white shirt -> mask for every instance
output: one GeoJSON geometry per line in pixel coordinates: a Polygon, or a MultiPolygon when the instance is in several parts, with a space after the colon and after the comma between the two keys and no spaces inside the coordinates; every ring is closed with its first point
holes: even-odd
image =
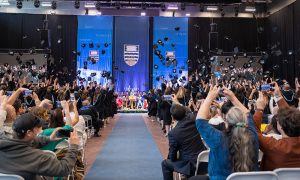
{"type": "Polygon", "coordinates": [[[214,117],[209,120],[209,124],[214,125],[218,125],[224,122],[223,118],[220,116],[216,116],[218,117],[214,117]]]}

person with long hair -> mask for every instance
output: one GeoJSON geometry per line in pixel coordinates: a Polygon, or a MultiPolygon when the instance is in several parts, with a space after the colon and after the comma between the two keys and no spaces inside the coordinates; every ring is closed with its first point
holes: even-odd
{"type": "Polygon", "coordinates": [[[226,128],[224,132],[216,129],[208,123],[209,113],[209,107],[219,94],[220,90],[221,89],[216,86],[212,87],[207,97],[199,109],[196,120],[196,125],[197,129],[210,149],[208,169],[210,179],[226,179],[231,173],[238,172],[246,172],[258,170],[258,151],[259,147],[258,138],[252,117],[248,110],[229,89],[224,89],[224,95],[231,101],[234,106],[229,110],[225,117],[225,126],[226,128]]]}
{"type": "Polygon", "coordinates": [[[182,104],[184,106],[188,106],[188,98],[186,96],[186,89],[185,91],[184,87],[179,87],[178,92],[176,94],[177,99],[181,105],[182,104]]]}
{"type": "MultiPolygon", "coordinates": [[[[57,108],[51,111],[50,114],[49,125],[47,129],[44,129],[42,133],[40,134],[43,136],[50,136],[56,128],[61,127],[62,129],[69,130],[73,130],[73,127],[78,123],[79,119],[79,118],[77,110],[76,108],[75,116],[72,120],[70,113],[70,106],[68,102],[66,101],[61,101],[61,106],[62,104],[63,109],[59,108],[57,108]],[[64,116],[67,119],[65,120],[64,121],[64,116]]],[[[55,151],[55,149],[56,145],[60,143],[63,139],[61,139],[61,140],[48,143],[47,145],[42,147],[41,149],[55,151]]],[[[76,107],[76,102],[73,102],[73,107],[76,107]]]]}

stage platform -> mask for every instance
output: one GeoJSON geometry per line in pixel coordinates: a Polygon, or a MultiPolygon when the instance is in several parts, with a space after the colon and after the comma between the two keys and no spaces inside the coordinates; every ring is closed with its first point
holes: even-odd
{"type": "Polygon", "coordinates": [[[146,113],[149,111],[146,109],[120,109],[119,108],[118,113],[146,113]]]}

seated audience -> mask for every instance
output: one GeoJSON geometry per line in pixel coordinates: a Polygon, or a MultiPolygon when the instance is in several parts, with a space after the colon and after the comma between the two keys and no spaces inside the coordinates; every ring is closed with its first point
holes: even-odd
{"type": "Polygon", "coordinates": [[[191,116],[187,115],[186,109],[187,108],[179,104],[173,104],[170,110],[172,119],[178,121],[178,122],[174,129],[171,130],[168,135],[169,141],[169,153],[168,158],[162,161],[162,169],[163,175],[165,180],[172,180],[174,171],[182,174],[188,177],[193,175],[195,173],[197,158],[199,153],[206,149],[202,142],[201,138],[197,131],[194,120],[191,116]]]}
{"type": "Polygon", "coordinates": [[[197,114],[196,126],[199,132],[210,149],[208,169],[209,177],[211,179],[226,179],[232,172],[245,172],[258,170],[257,164],[258,160],[258,148],[259,148],[257,135],[251,115],[248,110],[235,96],[232,91],[224,88],[224,95],[231,101],[234,106],[229,110],[225,117],[226,131],[222,132],[214,128],[208,123],[209,113],[209,107],[219,94],[220,90],[216,85],[215,87],[211,87],[210,91],[197,114]]]}
{"type": "Polygon", "coordinates": [[[2,129],[0,129],[0,155],[1,159],[0,168],[0,173],[12,174],[16,174],[21,176],[27,180],[35,180],[37,175],[48,176],[66,176],[71,173],[71,171],[75,165],[76,160],[76,156],[78,152],[78,138],[76,132],[72,133],[70,139],[70,146],[68,151],[65,156],[60,160],[45,152],[41,150],[36,149],[56,139],[56,133],[59,129],[54,130],[52,134],[48,137],[41,136],[37,136],[42,130],[42,120],[30,113],[25,113],[18,117],[15,121],[13,125],[14,137],[10,138],[6,136],[2,129]]]}
{"type": "Polygon", "coordinates": [[[282,96],[280,89],[275,82],[275,98],[279,108],[277,116],[277,128],[281,135],[282,135],[282,139],[276,139],[272,137],[267,137],[263,136],[260,130],[262,119],[263,113],[262,109],[266,106],[261,93],[256,103],[257,108],[254,117],[255,122],[259,140],[261,150],[264,154],[261,164],[261,170],[267,171],[271,171],[278,168],[283,168],[300,167],[300,111],[293,107],[289,107],[285,100],[282,96]]]}
{"type": "MultiPolygon", "coordinates": [[[[41,134],[43,136],[49,136],[56,130],[54,129],[60,127],[63,129],[72,131],[74,126],[77,124],[78,120],[78,116],[73,119],[72,120],[70,114],[69,109],[69,105],[66,101],[62,101],[61,104],[62,104],[63,110],[60,108],[56,108],[55,110],[51,111],[50,116],[49,126],[46,130],[45,128],[41,134]],[[65,114],[66,117],[66,121],[64,121],[64,114],[65,114]]],[[[60,140],[51,142],[41,148],[41,149],[46,150],[54,151],[57,144],[64,140],[62,139],[60,140]]]]}

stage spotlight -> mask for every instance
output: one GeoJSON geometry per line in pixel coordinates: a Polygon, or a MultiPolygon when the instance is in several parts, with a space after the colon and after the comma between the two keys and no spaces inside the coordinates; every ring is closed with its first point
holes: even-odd
{"type": "Polygon", "coordinates": [[[100,11],[101,9],[101,2],[99,1],[97,1],[95,5],[96,9],[96,10],[100,11]]]}
{"type": "Polygon", "coordinates": [[[79,9],[80,7],[80,2],[81,1],[77,0],[74,2],[74,7],[75,9],[79,9]]]}
{"type": "Polygon", "coordinates": [[[164,11],[166,10],[166,6],[163,2],[161,5],[161,11],[165,12],[164,11]]]}
{"type": "Polygon", "coordinates": [[[34,6],[35,8],[39,8],[40,6],[40,1],[38,0],[34,0],[34,6]]]}
{"type": "Polygon", "coordinates": [[[22,0],[17,0],[16,3],[16,7],[19,9],[21,9],[23,5],[22,0]]]}
{"type": "Polygon", "coordinates": [[[186,4],[185,3],[181,3],[181,7],[180,5],[182,11],[185,11],[186,9],[186,4]]]}
{"type": "Polygon", "coordinates": [[[57,8],[57,4],[56,1],[52,1],[51,4],[51,9],[55,10],[57,8]]]}
{"type": "Polygon", "coordinates": [[[291,50],[289,50],[288,53],[289,56],[293,55],[293,51],[291,50]]]}

